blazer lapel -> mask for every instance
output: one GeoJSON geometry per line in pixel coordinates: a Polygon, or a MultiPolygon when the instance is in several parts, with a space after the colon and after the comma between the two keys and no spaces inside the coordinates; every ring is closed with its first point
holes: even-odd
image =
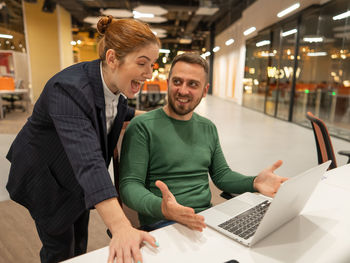
{"type": "Polygon", "coordinates": [[[126,113],[127,105],[127,99],[125,99],[123,95],[120,95],[119,98],[117,110],[117,115],[115,119],[111,130],[108,136],[108,157],[111,157],[118,141],[120,133],[122,128],[126,113]]]}
{"type": "Polygon", "coordinates": [[[104,96],[102,80],[100,72],[100,60],[92,61],[90,66],[88,69],[88,75],[90,80],[90,84],[93,88],[94,98],[95,103],[97,112],[98,123],[100,130],[100,137],[102,149],[106,163],[108,159],[107,136],[106,120],[105,111],[105,100],[104,96]]]}

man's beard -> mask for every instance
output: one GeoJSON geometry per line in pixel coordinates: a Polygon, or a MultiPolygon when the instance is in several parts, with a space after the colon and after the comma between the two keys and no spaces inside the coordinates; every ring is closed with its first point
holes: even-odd
{"type": "MultiPolygon", "coordinates": [[[[174,113],[180,116],[183,116],[188,114],[194,110],[198,105],[203,97],[203,95],[197,100],[199,101],[191,102],[194,103],[192,107],[184,108],[180,107],[176,107],[175,101],[177,97],[179,97],[180,96],[175,96],[175,100],[170,96],[168,94],[168,102],[169,106],[174,113]]],[[[192,99],[192,97],[185,96],[180,98],[186,98],[190,99],[190,104],[192,99]]]]}

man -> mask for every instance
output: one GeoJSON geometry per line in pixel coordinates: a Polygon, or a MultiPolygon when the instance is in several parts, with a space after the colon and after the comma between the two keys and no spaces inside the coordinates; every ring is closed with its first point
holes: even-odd
{"type": "Polygon", "coordinates": [[[193,229],[201,231],[205,227],[204,218],[199,215],[195,214],[210,207],[211,193],[209,188],[208,171],[215,185],[225,192],[238,193],[258,191],[263,194],[273,196],[277,191],[281,183],[287,179],[273,174],[274,170],[281,166],[282,161],[278,161],[271,167],[264,170],[257,176],[245,176],[231,170],[228,166],[221,149],[216,128],[211,121],[196,114],[194,110],[208,91],[208,64],[203,58],[193,53],[185,53],[175,58],[169,73],[168,86],[168,104],[162,108],[152,111],[134,119],[129,125],[124,137],[121,155],[121,173],[120,183],[121,195],[123,202],[138,212],[141,225],[148,225],[164,219],[179,222],[193,229]]]}

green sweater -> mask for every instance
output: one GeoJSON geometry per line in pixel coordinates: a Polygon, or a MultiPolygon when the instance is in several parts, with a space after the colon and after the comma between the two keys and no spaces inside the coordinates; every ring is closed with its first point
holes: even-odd
{"type": "Polygon", "coordinates": [[[248,191],[255,191],[253,187],[253,181],[255,177],[247,176],[232,171],[228,166],[221,149],[216,127],[211,121],[195,113],[189,121],[181,121],[168,117],[162,109],[158,109],[134,118],[128,126],[124,136],[121,154],[120,173],[120,192],[122,200],[126,205],[138,212],[141,225],[150,224],[165,218],[161,211],[161,191],[154,185],[158,179],[164,182],[175,197],[178,203],[195,209],[196,213],[211,207],[211,195],[209,184],[208,171],[215,186],[224,191],[234,193],[242,193],[248,191]]]}

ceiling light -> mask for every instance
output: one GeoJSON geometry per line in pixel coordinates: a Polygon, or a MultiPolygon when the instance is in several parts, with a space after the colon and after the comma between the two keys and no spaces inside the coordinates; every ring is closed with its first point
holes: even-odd
{"type": "Polygon", "coordinates": [[[151,17],[147,17],[137,18],[140,20],[147,23],[162,23],[167,21],[168,20],[164,17],[154,16],[153,18],[151,17]]]}
{"type": "Polygon", "coordinates": [[[70,44],[74,46],[78,43],[75,41],[71,41],[70,44]]]}
{"type": "Polygon", "coordinates": [[[269,45],[271,42],[268,40],[264,40],[256,43],[256,47],[261,47],[262,46],[269,45]]]}
{"type": "Polygon", "coordinates": [[[218,7],[199,7],[196,12],[196,15],[205,15],[210,16],[215,14],[219,9],[218,7]]]}
{"type": "Polygon", "coordinates": [[[12,35],[4,34],[0,34],[0,38],[13,39],[13,36],[12,35]]]}
{"type": "Polygon", "coordinates": [[[283,37],[297,33],[297,29],[293,29],[288,31],[282,32],[282,37],[283,37]]]}
{"type": "Polygon", "coordinates": [[[350,11],[347,11],[347,12],[337,15],[333,17],[333,20],[340,20],[346,18],[350,16],[350,11]]]}
{"type": "Polygon", "coordinates": [[[270,53],[267,51],[263,51],[262,53],[261,51],[261,56],[264,57],[276,56],[275,55],[274,53],[270,53]]]}
{"type": "Polygon", "coordinates": [[[333,55],[332,53],[331,58],[334,59],[338,58],[338,55],[334,54],[333,55]]]}
{"type": "Polygon", "coordinates": [[[137,6],[139,7],[134,8],[134,11],[141,13],[151,13],[155,15],[164,15],[168,13],[169,12],[165,9],[159,6],[143,5],[137,6]]]}
{"type": "Polygon", "coordinates": [[[170,53],[170,50],[168,49],[159,49],[159,53],[170,53]]]}
{"type": "Polygon", "coordinates": [[[243,32],[244,35],[246,36],[250,34],[256,30],[256,28],[254,27],[252,27],[248,29],[243,32]]]}
{"type": "Polygon", "coordinates": [[[228,46],[234,43],[234,39],[230,38],[232,39],[227,40],[225,43],[226,46],[228,46]]]}
{"type": "Polygon", "coordinates": [[[313,42],[317,43],[318,42],[323,42],[323,37],[305,37],[304,36],[303,41],[311,43],[313,42]]]}
{"type": "Polygon", "coordinates": [[[300,3],[297,3],[283,10],[277,14],[277,18],[278,16],[279,18],[285,16],[287,14],[288,14],[297,9],[300,7],[300,3]]]}
{"type": "Polygon", "coordinates": [[[160,38],[164,38],[168,35],[166,34],[160,33],[156,35],[158,36],[156,37],[160,38]]]}
{"type": "Polygon", "coordinates": [[[219,48],[221,47],[217,46],[213,48],[213,51],[214,53],[219,51],[221,49],[219,48]]]}
{"type": "Polygon", "coordinates": [[[124,9],[107,9],[105,10],[101,10],[101,14],[102,13],[105,15],[110,15],[117,18],[125,18],[132,17],[133,15],[133,13],[128,10],[124,9]]]}
{"type": "Polygon", "coordinates": [[[154,14],[150,13],[142,13],[137,11],[133,11],[133,14],[135,19],[140,18],[154,18],[155,16],[154,14]]]}
{"type": "Polygon", "coordinates": [[[308,55],[306,56],[327,56],[327,52],[310,52],[306,54],[308,55]]]}
{"type": "Polygon", "coordinates": [[[188,38],[181,38],[179,41],[180,44],[191,44],[192,43],[192,39],[188,38]]]}
{"type": "Polygon", "coordinates": [[[99,21],[100,17],[92,16],[91,16],[84,18],[84,19],[83,21],[87,23],[94,24],[92,25],[97,25],[98,21],[99,21]]]}
{"type": "Polygon", "coordinates": [[[157,34],[166,34],[167,32],[165,29],[161,28],[152,28],[154,27],[151,28],[152,32],[153,32],[157,34]]]}
{"type": "Polygon", "coordinates": [[[201,55],[204,59],[205,58],[211,55],[211,52],[208,51],[206,52],[205,53],[201,55]]]}

